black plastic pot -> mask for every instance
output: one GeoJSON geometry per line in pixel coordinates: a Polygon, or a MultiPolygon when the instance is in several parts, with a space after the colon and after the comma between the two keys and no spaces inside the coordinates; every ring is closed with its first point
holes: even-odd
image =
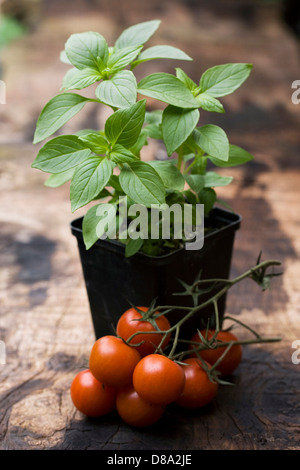
{"type": "MultiPolygon", "coordinates": [[[[82,266],[96,338],[109,334],[113,334],[119,317],[132,304],[136,306],[148,306],[153,299],[157,299],[157,305],[164,305],[193,306],[191,296],[173,296],[174,293],[184,291],[179,279],[191,285],[201,270],[201,279],[218,278],[228,278],[230,271],[235,232],[240,227],[241,217],[236,214],[214,207],[206,224],[222,228],[217,228],[212,232],[205,236],[203,248],[196,251],[188,251],[183,248],[165,256],[153,257],[140,253],[126,259],[124,255],[124,245],[116,240],[100,240],[87,251],[85,247],[82,234],[82,218],[74,220],[71,224],[72,233],[77,239],[82,266]]],[[[181,337],[189,337],[196,328],[206,327],[208,318],[211,317],[211,327],[214,323],[213,309],[201,310],[198,315],[189,320],[181,330],[181,337]]],[[[183,311],[174,311],[168,315],[171,325],[183,315],[183,311]]],[[[226,295],[219,300],[219,313],[221,320],[224,313],[226,301],[226,295]]],[[[203,300],[208,296],[204,294],[199,301],[203,300]]]]}

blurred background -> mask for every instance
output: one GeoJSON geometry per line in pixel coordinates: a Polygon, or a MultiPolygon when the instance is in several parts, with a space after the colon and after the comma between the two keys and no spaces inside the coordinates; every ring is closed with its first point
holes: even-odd
{"type": "MultiPolygon", "coordinates": [[[[180,64],[196,82],[205,69],[214,65],[227,62],[249,62],[254,64],[252,76],[242,88],[234,95],[223,99],[227,116],[209,115],[209,119],[227,126],[227,130],[238,141],[248,145],[255,154],[267,153],[269,159],[286,158],[282,151],[286,148],[286,127],[289,122],[291,128],[299,116],[298,108],[291,103],[291,83],[298,78],[299,68],[298,40],[300,40],[300,4],[295,0],[185,0],[126,0],[73,0],[71,4],[66,0],[1,0],[0,41],[1,78],[6,84],[6,106],[0,109],[0,144],[31,142],[37,117],[45,103],[59,91],[62,79],[68,67],[59,61],[59,54],[70,34],[90,30],[98,31],[112,44],[124,28],[136,23],[157,18],[162,20],[161,27],[146,46],[165,43],[179,47],[193,57],[195,61],[180,64]],[[276,132],[268,133],[269,128],[276,132]],[[263,134],[264,140],[259,139],[263,134]]],[[[82,118],[88,125],[101,125],[101,109],[90,106],[84,117],[76,117],[69,126],[71,131],[82,125],[82,118]]],[[[151,61],[136,69],[141,77],[153,71],[163,70],[173,74],[176,61],[151,61]]],[[[208,119],[204,111],[203,121],[208,119]]],[[[287,138],[291,144],[291,135],[287,138]]]]}

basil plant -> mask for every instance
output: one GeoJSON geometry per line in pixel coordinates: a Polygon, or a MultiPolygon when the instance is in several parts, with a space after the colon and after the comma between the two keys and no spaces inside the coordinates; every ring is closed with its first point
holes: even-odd
{"type": "MultiPolygon", "coordinates": [[[[253,158],[246,150],[229,143],[226,133],[221,127],[212,124],[200,125],[200,111],[225,113],[219,98],[233,93],[249,76],[252,66],[245,63],[234,63],[218,65],[208,69],[202,74],[198,83],[191,79],[182,68],[175,68],[174,74],[160,72],[151,74],[138,81],[134,72],[146,62],[155,59],[169,59],[181,61],[192,61],[190,57],[178,48],[167,45],[144,46],[160,25],[160,20],[152,20],[132,26],[123,31],[113,46],[109,47],[104,37],[97,32],[88,32],[70,35],[59,58],[70,67],[64,76],[60,93],[48,102],[39,115],[34,136],[34,143],[39,143],[51,137],[40,149],[32,166],[50,174],[45,184],[50,187],[57,187],[70,181],[71,212],[90,204],[82,223],[84,242],[88,250],[102,235],[96,229],[103,215],[99,209],[105,203],[116,209],[117,216],[120,202],[126,197],[127,205],[140,204],[147,208],[164,204],[204,204],[205,215],[210,212],[217,200],[215,188],[230,184],[232,178],[211,170],[212,166],[221,167],[231,167],[246,163],[253,158]],[[56,134],[68,121],[92,102],[111,109],[103,129],[82,129],[74,135],[64,135],[56,134]],[[166,159],[143,162],[141,156],[142,148],[148,144],[148,139],[157,139],[165,148],[166,159]],[[86,97],[79,91],[96,84],[94,98],[86,97]],[[147,97],[158,101],[158,106],[148,109],[147,97]]],[[[121,236],[117,229],[117,236],[126,246],[127,257],[139,251],[152,255],[160,255],[177,248],[182,241],[172,237],[172,229],[169,239],[132,238],[123,230],[121,236]]]]}

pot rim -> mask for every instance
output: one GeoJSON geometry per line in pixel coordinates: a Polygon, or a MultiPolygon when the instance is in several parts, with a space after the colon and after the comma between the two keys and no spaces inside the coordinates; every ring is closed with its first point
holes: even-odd
{"type": "MultiPolygon", "coordinates": [[[[238,214],[219,207],[214,207],[211,211],[208,217],[208,220],[216,220],[224,223],[223,227],[219,227],[204,235],[204,240],[208,240],[212,238],[220,237],[224,231],[227,232],[239,229],[242,220],[242,216],[238,214]]],[[[117,251],[121,254],[125,254],[125,245],[116,239],[106,239],[104,240],[97,240],[91,249],[96,246],[109,249],[112,251],[117,251]]],[[[183,251],[187,251],[184,246],[164,255],[156,256],[145,254],[147,253],[138,252],[132,257],[138,257],[145,260],[149,259],[157,261],[162,260],[162,261],[179,254],[183,251]]],[[[82,216],[71,221],[70,225],[72,234],[77,238],[83,240],[82,230],[81,226],[83,218],[82,216]]]]}

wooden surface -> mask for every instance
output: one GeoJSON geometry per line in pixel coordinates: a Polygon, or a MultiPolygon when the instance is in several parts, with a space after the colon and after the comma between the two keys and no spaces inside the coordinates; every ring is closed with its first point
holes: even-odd
{"type": "MultiPolygon", "coordinates": [[[[277,449],[300,449],[300,364],[292,364],[292,342],[300,337],[299,279],[300,273],[300,190],[299,139],[300,105],[293,105],[290,98],[292,81],[300,78],[297,44],[278,20],[277,11],[270,7],[256,11],[251,24],[233,13],[220,19],[212,3],[211,9],[195,12],[178,4],[159,13],[132,9],[125,18],[128,24],[162,15],[163,25],[158,41],[177,44],[205,68],[216,63],[245,61],[254,63],[253,73],[247,84],[234,96],[225,98],[227,115],[215,115],[212,122],[223,126],[232,142],[243,146],[255,154],[255,161],[243,168],[223,171],[234,176],[234,184],[218,192],[243,216],[242,228],[237,232],[231,277],[240,274],[254,264],[260,250],[264,259],[275,258],[282,261],[284,275],[274,280],[271,290],[263,293],[254,283],[248,280],[233,288],[228,294],[227,313],[235,315],[265,336],[282,336],[281,343],[245,347],[243,361],[231,379],[234,386],[222,386],[214,402],[203,410],[189,412],[170,407],[158,425],[144,430],[137,430],[122,423],[116,415],[97,420],[85,419],[72,405],[69,393],[70,383],[77,372],[86,366],[94,336],[75,238],[70,234],[69,223],[73,217],[70,211],[67,186],[56,190],[43,187],[45,175],[29,168],[38,150],[30,143],[35,121],[42,105],[58,91],[65,69],[57,61],[57,55],[70,30],[95,30],[113,36],[119,27],[110,12],[81,11],[80,15],[56,17],[50,12],[35,31],[10,47],[3,56],[5,76],[8,86],[7,105],[1,107],[0,240],[1,269],[0,276],[0,339],[6,344],[6,365],[0,365],[0,449],[79,449],[138,450],[247,449],[254,450],[277,449]],[[174,32],[179,16],[182,22],[174,32]],[[49,53],[44,52],[51,42],[49,53]]],[[[73,121],[65,130],[73,131],[85,121],[86,126],[101,122],[103,114],[91,109],[84,117],[73,121]]],[[[196,75],[200,71],[189,64],[185,70],[196,75]]],[[[203,123],[209,117],[203,113],[203,123]]]]}

